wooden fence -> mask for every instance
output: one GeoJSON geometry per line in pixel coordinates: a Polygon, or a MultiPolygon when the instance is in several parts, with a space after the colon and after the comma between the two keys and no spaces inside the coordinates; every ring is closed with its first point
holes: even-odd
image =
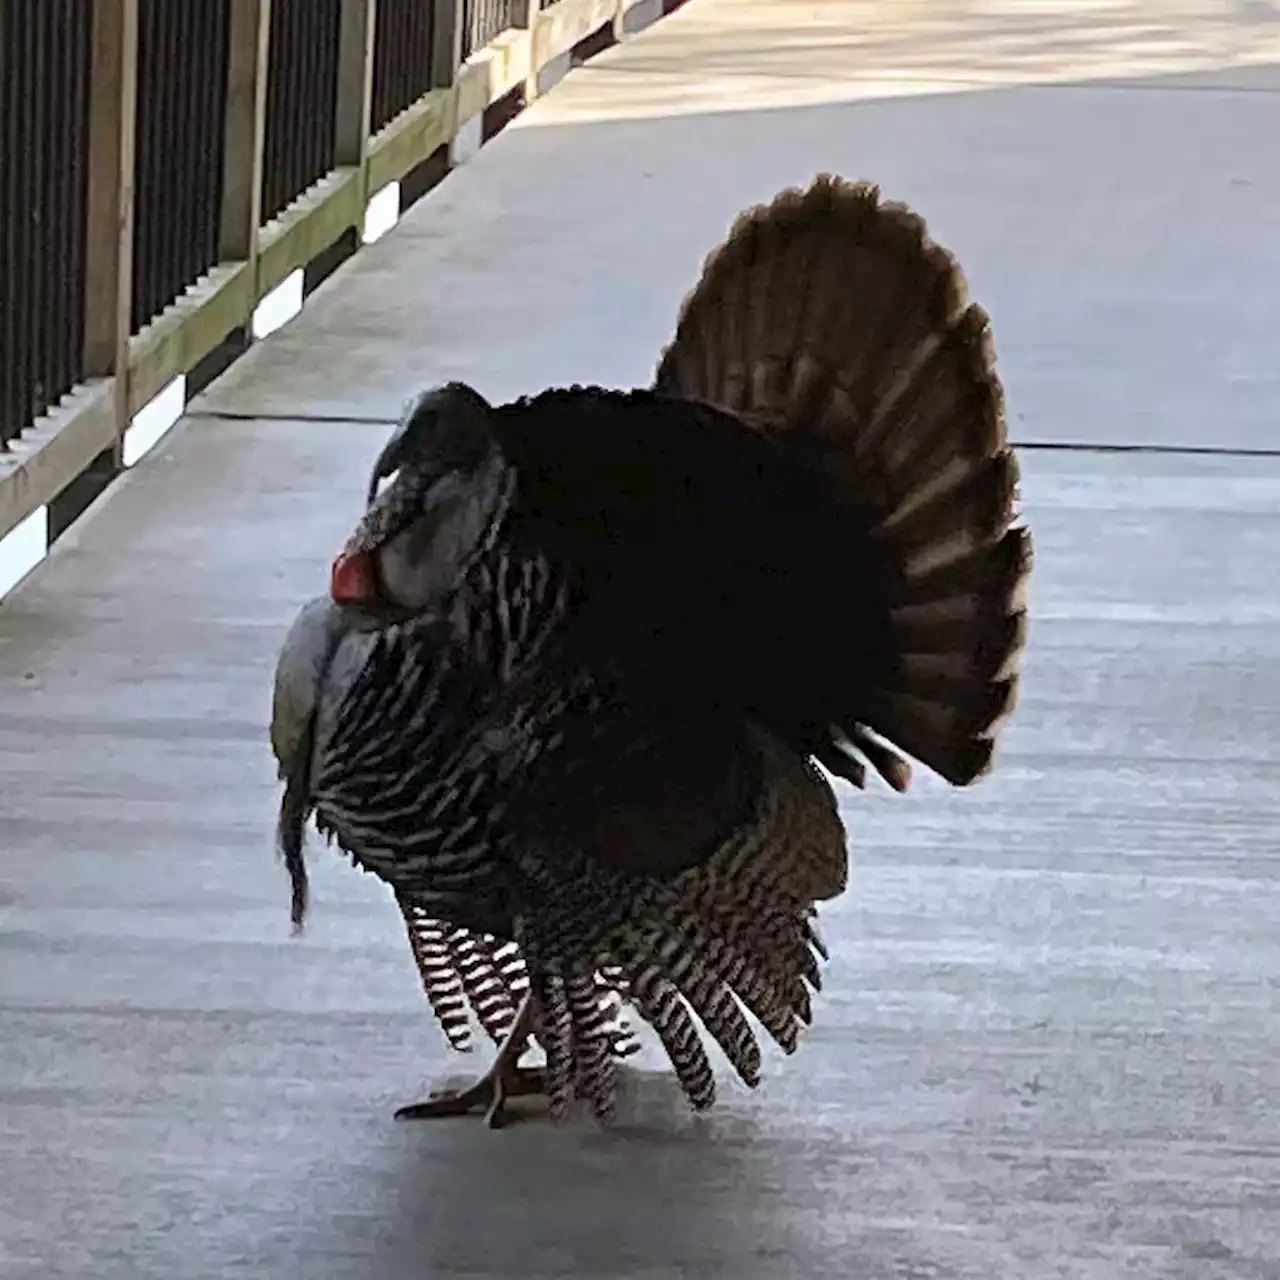
{"type": "Polygon", "coordinates": [[[389,183],[447,169],[452,141],[492,105],[537,81],[538,71],[607,27],[617,31],[636,0],[294,0],[0,0],[0,538],[41,507],[54,505],[85,473],[107,478],[120,468],[123,432],[135,413],[180,374],[190,373],[244,338],[257,304],[289,276],[356,238],[370,198],[389,183]]]}

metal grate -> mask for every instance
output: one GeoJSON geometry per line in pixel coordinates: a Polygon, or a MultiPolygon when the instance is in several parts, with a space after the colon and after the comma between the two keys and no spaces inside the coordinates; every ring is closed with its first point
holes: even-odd
{"type": "Polygon", "coordinates": [[[262,219],[268,222],[335,166],[335,128],[341,0],[272,0],[263,177],[262,219]]]}
{"type": "Polygon", "coordinates": [[[527,8],[527,0],[463,0],[463,23],[462,56],[464,60],[482,48],[503,31],[523,21],[527,8]]]}
{"type": "Polygon", "coordinates": [[[89,117],[88,94],[91,57],[93,0],[0,0],[0,449],[62,398],[83,374],[85,238],[89,117]]]}
{"type": "Polygon", "coordinates": [[[380,0],[376,13],[372,100],[372,131],[378,131],[431,89],[431,64],[437,0],[380,0]]]}
{"type": "Polygon", "coordinates": [[[230,6],[228,0],[139,0],[132,326],[136,332],[217,262],[223,167],[230,6]]]}

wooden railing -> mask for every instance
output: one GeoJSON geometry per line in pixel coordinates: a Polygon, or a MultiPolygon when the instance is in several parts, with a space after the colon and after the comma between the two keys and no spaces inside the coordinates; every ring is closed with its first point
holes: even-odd
{"type": "Polygon", "coordinates": [[[256,305],[292,274],[355,244],[370,198],[393,181],[419,192],[452,163],[454,141],[493,105],[515,93],[534,91],[540,70],[608,27],[619,33],[634,0],[351,0],[0,0],[0,536],[95,475],[102,484],[121,467],[124,432],[136,412],[174,380],[245,344],[256,305]]]}

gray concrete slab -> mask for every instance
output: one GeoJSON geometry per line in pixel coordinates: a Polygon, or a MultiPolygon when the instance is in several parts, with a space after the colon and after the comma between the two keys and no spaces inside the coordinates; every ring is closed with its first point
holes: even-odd
{"type": "Polygon", "coordinates": [[[264,731],[273,651],[294,604],[316,588],[328,550],[344,532],[381,430],[350,425],[192,420],[72,534],[44,571],[0,610],[0,774],[4,780],[0,902],[0,1274],[11,1280],[469,1276],[962,1277],[1273,1277],[1280,1266],[1280,976],[1278,823],[1280,613],[1267,567],[1280,533],[1280,461],[1032,453],[1026,499],[1040,542],[1026,696],[998,774],[974,791],[844,797],[857,875],[827,923],[836,956],[814,1034],[794,1060],[772,1062],[757,1094],[731,1090],[706,1123],[692,1123],[651,1055],[632,1079],[619,1136],[532,1125],[497,1136],[467,1122],[397,1127],[388,1113],[430,1079],[459,1072],[426,1015],[394,912],[378,885],[321,851],[313,929],[303,941],[288,938],[286,885],[269,843],[275,796],[264,731]]]}
{"type": "Polygon", "coordinates": [[[844,795],[857,875],[826,923],[835,958],[812,1038],[753,1095],[731,1090],[706,1122],[691,1122],[651,1053],[630,1079],[620,1133],[392,1124],[391,1107],[468,1063],[447,1054],[423,1007],[395,914],[380,886],[319,852],[311,932],[289,939],[285,879],[270,850],[275,793],[265,731],[272,657],[296,604],[319,587],[384,432],[376,426],[300,420],[310,413],[392,414],[421,381],[460,373],[497,395],[574,377],[642,378],[701,256],[739,205],[824,166],[871,174],[917,202],[964,254],[995,317],[1020,432],[1040,438],[1251,446],[1266,438],[1276,180],[1259,133],[1276,109],[1271,57],[1272,10],[1187,5],[824,5],[697,0],[604,64],[577,72],[203,398],[205,410],[284,415],[277,421],[192,417],[62,541],[47,566],[0,608],[0,1257],[3,1280],[321,1280],[583,1276],[897,1280],[1273,1280],[1280,1272],[1280,791],[1280,609],[1272,569],[1280,534],[1280,459],[1030,451],[1025,492],[1038,550],[1025,696],[996,776],[962,794],[925,779],[912,796],[844,795]],[[1056,46],[1065,76],[1187,72],[1178,89],[1028,87],[1056,46]],[[686,115],[657,119],[678,89],[686,115]]]}
{"type": "Polygon", "coordinates": [[[197,406],[240,413],[392,415],[421,382],[459,376],[500,397],[572,379],[627,384],[648,379],[683,293],[739,208],[826,168],[874,179],[924,212],[938,236],[961,254],[977,295],[994,316],[1019,439],[1038,442],[1275,448],[1280,379],[1275,340],[1280,314],[1280,168],[1273,161],[1280,110],[1280,24],[1272,7],[1203,0],[1161,6],[1053,0],[1021,3],[805,4],[771,0],[700,0],[570,77],[321,291],[300,318],[236,366],[197,406]]]}

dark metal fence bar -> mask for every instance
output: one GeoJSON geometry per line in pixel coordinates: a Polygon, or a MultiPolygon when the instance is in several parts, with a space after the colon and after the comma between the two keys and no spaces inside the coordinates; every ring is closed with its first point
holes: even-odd
{"type": "Polygon", "coordinates": [[[84,268],[89,126],[88,106],[93,0],[0,0],[0,450],[36,418],[55,405],[83,376],[84,268]]]}
{"type": "Polygon", "coordinates": [[[227,97],[229,8],[227,0],[139,0],[132,320],[134,331],[143,326],[217,262],[223,176],[224,127],[227,97]]]}
{"type": "Polygon", "coordinates": [[[503,31],[511,27],[522,25],[528,8],[528,0],[463,0],[463,33],[462,58],[467,58],[487,44],[503,31]]]}
{"type": "Polygon", "coordinates": [[[272,0],[263,175],[262,220],[274,218],[334,166],[341,0],[272,0]]]}
{"type": "Polygon", "coordinates": [[[432,88],[431,71],[436,5],[432,0],[379,0],[376,16],[373,85],[372,127],[375,132],[387,124],[432,88]]]}

